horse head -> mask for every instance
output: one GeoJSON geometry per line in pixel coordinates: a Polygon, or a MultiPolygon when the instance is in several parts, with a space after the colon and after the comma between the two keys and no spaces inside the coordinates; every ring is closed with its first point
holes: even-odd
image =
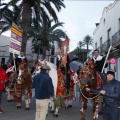
{"type": "Polygon", "coordinates": [[[89,58],[87,61],[88,66],[89,64],[90,69],[91,69],[95,70],[96,66],[93,60],[89,58]]]}
{"type": "Polygon", "coordinates": [[[18,68],[19,72],[17,80],[18,85],[19,84],[23,84],[21,83],[25,80],[23,79],[26,78],[29,72],[28,63],[22,62],[20,63],[18,68]]]}
{"type": "Polygon", "coordinates": [[[40,69],[42,66],[43,65],[39,62],[37,62],[36,65],[36,72],[39,71],[40,71],[40,69]]]}

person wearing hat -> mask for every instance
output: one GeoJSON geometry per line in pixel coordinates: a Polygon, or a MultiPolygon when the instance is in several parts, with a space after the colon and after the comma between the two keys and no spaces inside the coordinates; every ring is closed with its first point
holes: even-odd
{"type": "Polygon", "coordinates": [[[41,69],[41,72],[39,74],[35,75],[34,79],[33,77],[33,82],[32,86],[35,90],[36,106],[36,111],[35,120],[46,120],[47,110],[48,112],[48,105],[50,100],[51,99],[49,98],[54,96],[54,89],[51,77],[49,75],[49,71],[52,69],[47,65],[43,65],[41,69]]]}
{"type": "Polygon", "coordinates": [[[104,102],[105,106],[104,107],[103,120],[119,120],[120,118],[119,119],[120,107],[120,83],[119,81],[115,79],[115,72],[113,70],[109,70],[108,72],[107,70],[107,78],[102,87],[103,88],[98,89],[94,90],[96,89],[92,89],[86,88],[86,91],[89,91],[95,93],[99,93],[103,95],[104,97],[104,102]]]}

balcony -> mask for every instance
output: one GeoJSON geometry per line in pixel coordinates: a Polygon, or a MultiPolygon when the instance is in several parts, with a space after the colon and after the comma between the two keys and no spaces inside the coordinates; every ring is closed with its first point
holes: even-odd
{"type": "Polygon", "coordinates": [[[102,44],[102,52],[106,52],[109,48],[111,44],[111,40],[109,38],[107,41],[102,44]]]}
{"type": "Polygon", "coordinates": [[[119,45],[120,45],[120,29],[119,31],[115,33],[112,37],[112,46],[115,47],[119,45]]]}

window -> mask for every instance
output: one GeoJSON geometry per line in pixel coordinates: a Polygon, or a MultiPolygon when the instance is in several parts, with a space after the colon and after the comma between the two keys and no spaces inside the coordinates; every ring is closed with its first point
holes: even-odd
{"type": "Polygon", "coordinates": [[[119,31],[120,29],[120,17],[119,19],[119,31]]]}
{"type": "Polygon", "coordinates": [[[103,22],[105,26],[105,18],[103,21],[103,22]]]}
{"type": "Polygon", "coordinates": [[[108,31],[107,35],[108,35],[107,37],[110,41],[111,35],[111,27],[108,31]]]}
{"type": "Polygon", "coordinates": [[[95,49],[97,49],[97,41],[95,44],[95,49]]]}
{"type": "Polygon", "coordinates": [[[102,51],[102,36],[100,39],[100,51],[102,51]]]}
{"type": "Polygon", "coordinates": [[[100,48],[102,45],[102,36],[100,39],[100,48]]]}

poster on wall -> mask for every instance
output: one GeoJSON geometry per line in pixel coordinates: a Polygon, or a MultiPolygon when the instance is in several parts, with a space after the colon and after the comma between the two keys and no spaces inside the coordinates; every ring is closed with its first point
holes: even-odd
{"type": "Polygon", "coordinates": [[[64,40],[66,41],[62,41],[62,45],[61,54],[62,59],[61,64],[64,64],[62,65],[66,66],[67,60],[67,55],[69,51],[69,39],[64,40]]]}

